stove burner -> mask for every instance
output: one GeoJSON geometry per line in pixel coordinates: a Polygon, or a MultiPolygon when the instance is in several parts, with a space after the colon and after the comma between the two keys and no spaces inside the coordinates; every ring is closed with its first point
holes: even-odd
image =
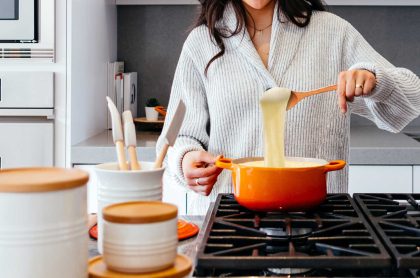
{"type": "MultiPolygon", "coordinates": [[[[309,273],[312,269],[310,268],[268,268],[267,270],[267,274],[276,275],[292,275],[309,273]]],[[[308,254],[297,252],[296,252],[292,255],[299,257],[308,257],[308,254]]],[[[277,256],[282,254],[283,256],[287,256],[290,254],[282,253],[276,253],[277,256]]]]}
{"type": "Polygon", "coordinates": [[[313,229],[311,228],[291,228],[291,231],[285,231],[284,229],[278,228],[264,228],[264,227],[259,229],[259,230],[264,232],[269,236],[278,237],[282,237],[286,238],[291,237],[297,237],[308,236],[312,233],[313,229]]]}
{"type": "Polygon", "coordinates": [[[311,269],[307,269],[291,268],[278,268],[280,269],[274,268],[268,268],[268,270],[267,274],[274,275],[292,275],[301,274],[299,275],[305,274],[311,272],[311,269]]]}

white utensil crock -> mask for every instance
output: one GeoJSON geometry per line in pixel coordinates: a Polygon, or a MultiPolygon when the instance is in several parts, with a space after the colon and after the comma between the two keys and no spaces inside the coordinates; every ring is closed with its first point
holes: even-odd
{"type": "Polygon", "coordinates": [[[178,242],[177,229],[177,207],[170,204],[159,202],[129,202],[111,205],[103,209],[104,225],[103,254],[104,261],[108,268],[115,271],[126,273],[142,273],[158,271],[169,267],[173,265],[177,254],[177,246],[178,242]]]}
{"type": "Polygon", "coordinates": [[[158,120],[159,112],[155,110],[155,107],[145,107],[146,119],[149,121],[154,121],[158,120]]]}
{"type": "Polygon", "coordinates": [[[86,184],[88,180],[88,174],[80,170],[76,170],[53,168],[27,168],[23,169],[9,169],[0,171],[0,276],[18,278],[48,278],[52,277],[69,278],[87,278],[88,244],[87,209],[87,197],[86,184]]]}
{"type": "Polygon", "coordinates": [[[148,201],[162,201],[162,179],[165,168],[153,169],[154,162],[139,162],[143,170],[127,171],[118,170],[118,163],[108,163],[97,165],[95,169],[98,181],[98,218],[98,251],[101,255],[103,252],[103,224],[102,209],[106,206],[116,203],[145,200],[148,201]]]}

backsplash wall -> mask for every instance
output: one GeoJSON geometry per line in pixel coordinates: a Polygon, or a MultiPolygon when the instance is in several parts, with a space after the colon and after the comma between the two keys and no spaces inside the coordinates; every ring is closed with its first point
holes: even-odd
{"type": "MultiPolygon", "coordinates": [[[[155,6],[118,6],[118,59],[125,61],[126,72],[133,71],[138,72],[139,76],[138,84],[139,94],[139,116],[144,116],[144,108],[146,100],[151,97],[155,97],[159,99],[162,105],[167,105],[169,97],[173,76],[183,43],[187,36],[197,12],[198,6],[190,5],[171,6],[157,5],[155,6]]],[[[329,10],[351,22],[375,49],[395,65],[408,68],[420,76],[420,16],[420,7],[376,7],[330,6],[329,10]]],[[[371,123],[359,117],[352,117],[352,125],[366,125],[371,123]]],[[[420,117],[409,125],[413,126],[420,126],[420,117]]]]}

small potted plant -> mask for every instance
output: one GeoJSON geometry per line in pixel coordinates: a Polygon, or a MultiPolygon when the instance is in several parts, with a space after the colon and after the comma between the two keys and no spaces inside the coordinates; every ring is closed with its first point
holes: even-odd
{"type": "Polygon", "coordinates": [[[146,115],[146,119],[149,121],[154,121],[158,120],[159,113],[155,109],[156,106],[159,106],[159,101],[155,98],[151,98],[147,100],[145,110],[146,115]]]}

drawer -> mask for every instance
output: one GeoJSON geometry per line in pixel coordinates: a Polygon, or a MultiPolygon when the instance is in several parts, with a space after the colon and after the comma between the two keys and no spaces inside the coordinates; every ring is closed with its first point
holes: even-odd
{"type": "Polygon", "coordinates": [[[32,167],[39,166],[53,166],[53,123],[45,121],[46,122],[0,122],[0,168],[32,167]]]}
{"type": "Polygon", "coordinates": [[[54,108],[54,100],[53,95],[54,89],[53,72],[4,72],[0,71],[0,108],[54,108]]]}
{"type": "Polygon", "coordinates": [[[413,177],[413,166],[390,166],[386,165],[382,166],[374,165],[351,165],[349,171],[349,194],[358,193],[412,193],[413,177]]]}

